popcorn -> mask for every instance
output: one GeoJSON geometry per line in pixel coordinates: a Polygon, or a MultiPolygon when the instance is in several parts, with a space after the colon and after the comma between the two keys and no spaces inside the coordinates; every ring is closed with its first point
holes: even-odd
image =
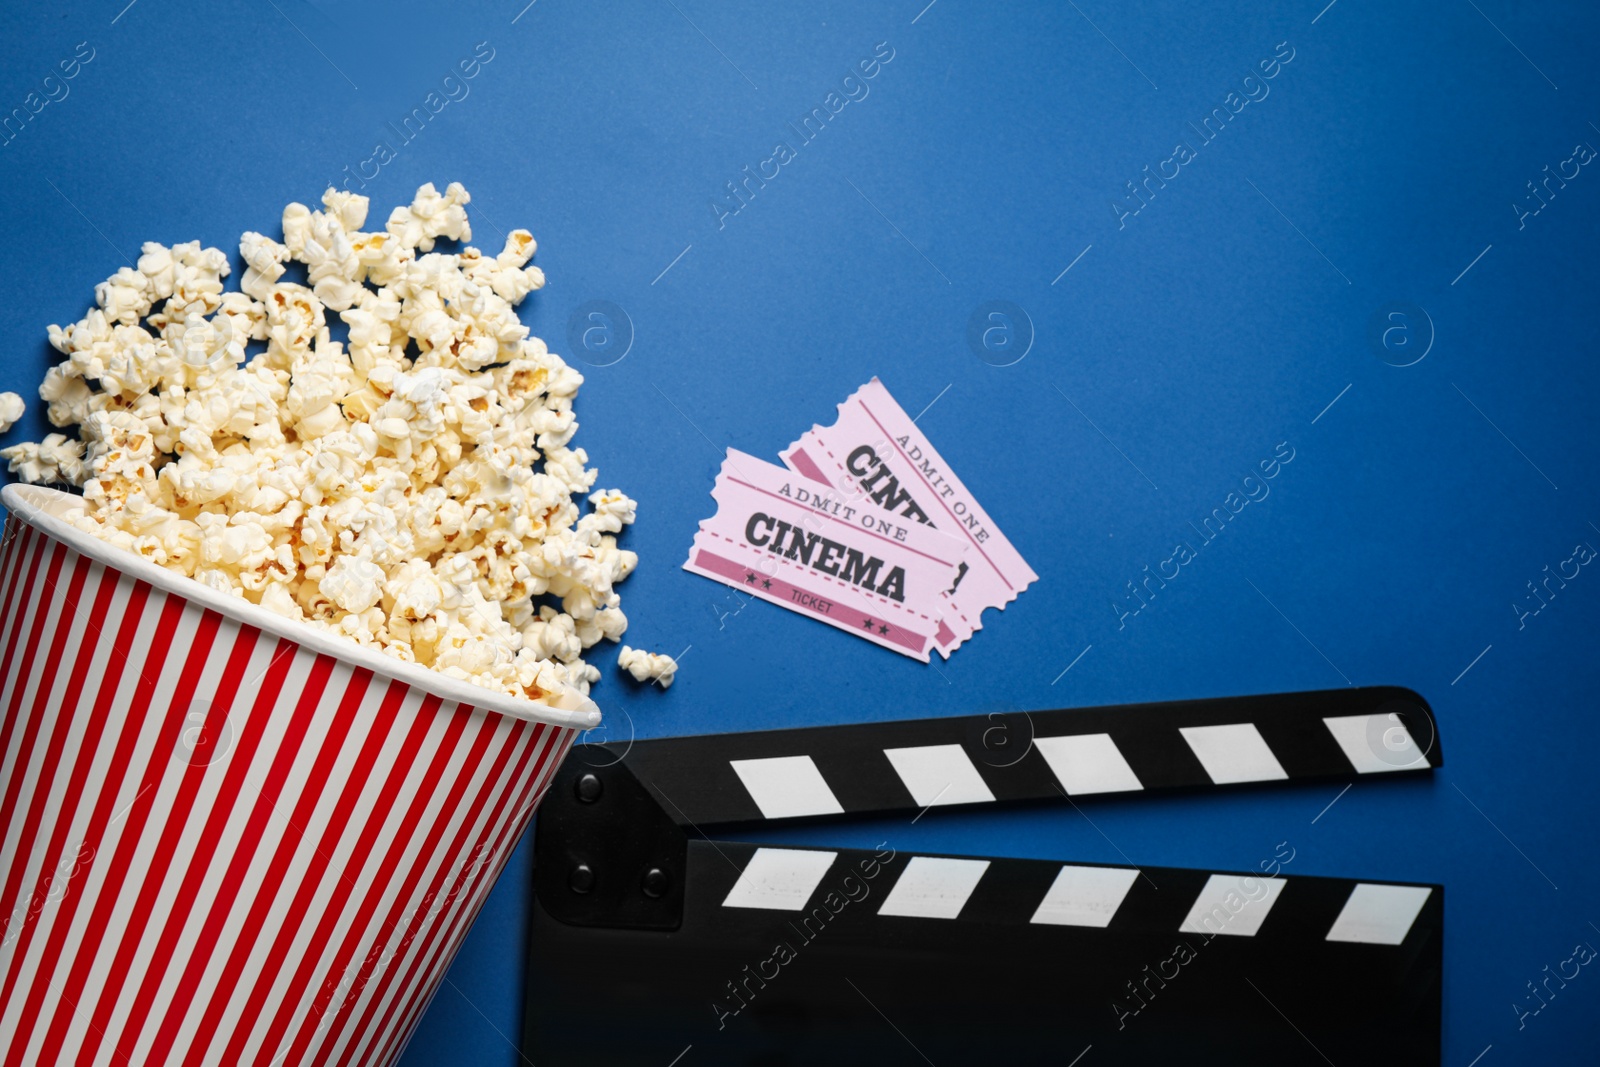
{"type": "Polygon", "coordinates": [[[606,490],[590,494],[588,498],[592,509],[590,514],[579,520],[578,528],[583,531],[596,533],[595,545],[599,543],[598,533],[619,533],[624,526],[634,523],[636,516],[636,503],[618,490],[606,490]]]}
{"type": "Polygon", "coordinates": [[[247,268],[239,287],[245,294],[257,300],[265,300],[269,297],[272,287],[285,272],[285,263],[291,254],[289,248],[255,232],[246,232],[241,236],[240,251],[247,268]]]}
{"type": "Polygon", "coordinates": [[[25,411],[25,404],[23,400],[18,394],[11,392],[0,392],[0,433],[5,433],[22,417],[25,411]]]}
{"type": "MultiPolygon", "coordinates": [[[[431,182],[420,187],[410,208],[394,208],[385,229],[407,248],[418,248],[429,253],[440,236],[458,240],[471,240],[471,232],[465,209],[471,197],[459,183],[451,183],[442,197],[431,182]]],[[[367,198],[356,197],[364,204],[367,198]]]]}
{"type": "MultiPolygon", "coordinates": [[[[78,324],[48,327],[49,341],[65,359],[47,372],[39,391],[53,426],[80,428],[77,441],[59,433],[0,451],[23,481],[81,487],[82,503],[67,516],[75,526],[229,596],[462,680],[533,700],[566,686],[586,693],[600,672],[581,657],[602,640],[618,642],[628,626],[615,588],[638,564],[615,537],[636,519],[636,503],[617,489],[592,491],[596,476],[583,449],[569,447],[578,426],[571,406],[583,378],[522,325],[513,306],[545,283],[528,230],[514,230],[499,253],[436,251],[437,241],[471,241],[467,190],[452,182],[443,193],[427,184],[377,232],[365,232],[368,198],[329,189],[318,210],[292,203],[282,213],[282,240],[249,231],[239,241],[245,268],[236,290],[225,290],[229,257],[199,244],[145,244],[136,268],[123,268],[95,289],[95,305],[78,324]],[[330,313],[348,325],[347,343],[331,338],[330,313]],[[284,280],[291,262],[304,265],[306,285],[284,280]]],[[[671,684],[675,662],[624,647],[621,664],[637,678],[671,684]]],[[[0,393],[0,432],[23,413],[20,397],[0,393]]]]}
{"type": "Polygon", "coordinates": [[[656,681],[663,689],[669,688],[674,680],[677,664],[673,657],[663,654],[654,654],[623,645],[618,657],[618,667],[627,672],[638,682],[656,681]]]}
{"type": "Polygon", "coordinates": [[[376,605],[383,595],[383,582],[386,576],[382,568],[369,561],[349,556],[339,556],[320,581],[320,590],[329,601],[350,614],[361,614],[376,605]]]}
{"type": "Polygon", "coordinates": [[[82,485],[87,477],[87,469],[83,462],[83,443],[70,441],[62,434],[49,434],[41,443],[24,443],[0,451],[0,457],[9,461],[9,469],[27,482],[35,484],[48,484],[57,483],[82,485]]]}

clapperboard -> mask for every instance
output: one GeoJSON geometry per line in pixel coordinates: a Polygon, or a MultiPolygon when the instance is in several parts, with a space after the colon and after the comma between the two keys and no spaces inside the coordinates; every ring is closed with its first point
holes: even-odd
{"type": "Polygon", "coordinates": [[[1096,795],[1181,790],[1202,805],[1208,791],[1317,780],[1390,779],[1428,773],[1442,762],[1435,720],[1424,699],[1405,688],[1361,689],[713,735],[582,746],[564,763],[538,813],[524,1056],[541,1067],[575,1064],[811,1064],[1250,1064],[1428,1065],[1440,1062],[1443,887],[1326,877],[823,848],[771,847],[713,839],[717,829],[926,811],[932,806],[1091,802],[1096,795]]]}

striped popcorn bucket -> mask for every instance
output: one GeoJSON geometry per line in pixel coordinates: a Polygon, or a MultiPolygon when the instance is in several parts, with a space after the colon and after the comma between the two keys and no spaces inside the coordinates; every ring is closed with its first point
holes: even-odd
{"type": "Polygon", "coordinates": [[[388,1064],[397,1060],[576,732],[597,725],[600,713],[586,698],[566,693],[551,706],[493,693],[303,626],[174,574],[86,535],[58,518],[71,496],[14,484],[0,494],[11,513],[0,550],[0,900],[0,1067],[39,1064],[388,1064]]]}

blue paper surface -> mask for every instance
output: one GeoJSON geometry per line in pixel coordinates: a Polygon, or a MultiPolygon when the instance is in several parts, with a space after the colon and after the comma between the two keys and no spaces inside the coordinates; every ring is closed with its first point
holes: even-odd
{"type": "MultiPolygon", "coordinates": [[[[1600,978],[1576,978],[1535,1014],[1528,987],[1600,932],[1600,870],[1594,857],[1598,574],[1547,581],[1582,543],[1597,546],[1595,243],[1600,177],[1574,146],[1600,146],[1594,6],[1481,0],[1406,8],[1353,0],[1286,5],[837,3],[753,7],[682,0],[603,6],[550,0],[424,5],[273,0],[223,5],[115,1],[12,6],[0,48],[0,109],[57,96],[5,133],[0,386],[28,397],[30,412],[0,445],[48,431],[34,389],[53,358],[43,327],[81,318],[95,285],[151,240],[235,246],[244,229],[276,233],[281,206],[349,180],[381,218],[425,181],[465,183],[478,242],[496,248],[505,229],[532,229],[549,285],[522,305],[523,320],[565,356],[590,324],[621,332],[589,335],[578,439],[602,476],[639,500],[638,571],[623,587],[630,643],[683,656],[671,691],[637,688],[599,654],[613,739],[1371,684],[1413,686],[1435,707],[1450,762],[1429,780],[1267,790],[1198,800],[1110,800],[1073,810],[956,814],[792,834],[796,841],[1233,869],[1254,868],[1288,841],[1294,873],[1446,884],[1445,1063],[1554,1062],[1591,1046],[1600,978]],[[1041,576],[949,661],[921,665],[679,570],[725,446],[772,457],[874,373],[882,378],[1041,576]],[[1294,459],[1150,600],[1130,593],[1283,442],[1294,459]],[[969,319],[993,300],[1016,306],[991,347],[969,345],[969,319]],[[482,43],[493,55],[469,82],[444,82],[482,43]],[[448,103],[403,128],[434,91],[448,103]],[[94,57],[59,79],[83,41],[94,57]]],[[[524,842],[405,1056],[405,1064],[516,1064],[520,1014],[529,854],[524,842]]]]}

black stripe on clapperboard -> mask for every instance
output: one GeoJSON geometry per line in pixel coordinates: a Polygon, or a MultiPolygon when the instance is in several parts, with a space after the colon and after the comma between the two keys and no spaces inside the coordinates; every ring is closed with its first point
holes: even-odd
{"type": "Polygon", "coordinates": [[[707,826],[779,819],[916,810],[928,807],[1172,789],[1204,789],[1245,784],[1426,772],[1443,764],[1433,714],[1422,697],[1401,687],[1373,688],[821,727],[637,741],[625,754],[629,766],[679,825],[707,826]]]}

